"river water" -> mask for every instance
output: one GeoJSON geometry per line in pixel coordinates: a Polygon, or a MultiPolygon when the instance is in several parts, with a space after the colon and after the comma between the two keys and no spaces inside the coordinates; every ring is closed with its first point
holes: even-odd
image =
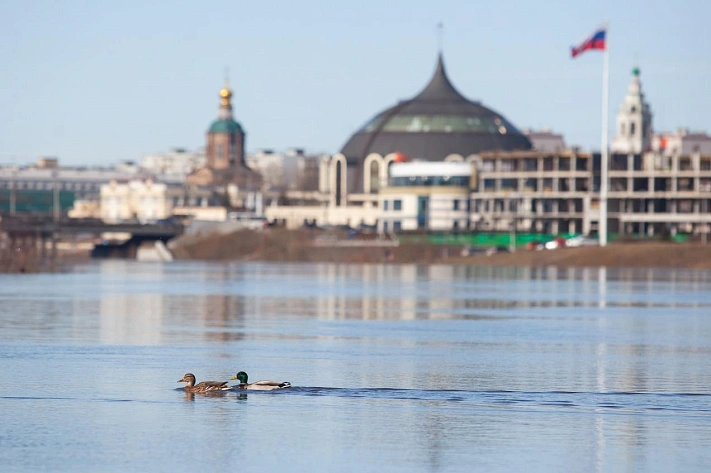
{"type": "Polygon", "coordinates": [[[399,265],[150,263],[103,261],[74,267],[57,274],[0,275],[0,417],[0,470],[44,472],[277,470],[320,472],[596,471],[711,472],[711,273],[675,270],[545,269],[399,265]],[[229,392],[219,397],[186,396],[176,381],[190,371],[200,380],[225,380],[242,369],[254,380],[267,379],[291,381],[292,389],[269,392],[229,392]]]}

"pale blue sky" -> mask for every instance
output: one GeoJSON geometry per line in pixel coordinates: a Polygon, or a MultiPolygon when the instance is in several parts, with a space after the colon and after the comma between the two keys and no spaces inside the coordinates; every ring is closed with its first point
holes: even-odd
{"type": "Polygon", "coordinates": [[[247,149],[301,147],[311,151],[337,152],[352,132],[381,110],[416,94],[432,76],[437,50],[436,24],[443,21],[445,63],[452,81],[463,94],[503,114],[519,128],[548,126],[565,135],[568,143],[599,149],[600,133],[602,53],[589,52],[572,61],[568,49],[605,20],[609,23],[611,77],[610,88],[610,125],[627,88],[636,56],[640,65],[643,88],[652,107],[655,131],[684,127],[711,131],[711,28],[711,2],[646,0],[456,1],[390,1],[324,2],[130,1],[113,2],[4,0],[0,5],[0,163],[28,164],[41,155],[58,156],[63,164],[109,164],[176,147],[198,148],[204,144],[204,133],[216,114],[225,66],[229,67],[235,115],[247,131],[247,149]]]}

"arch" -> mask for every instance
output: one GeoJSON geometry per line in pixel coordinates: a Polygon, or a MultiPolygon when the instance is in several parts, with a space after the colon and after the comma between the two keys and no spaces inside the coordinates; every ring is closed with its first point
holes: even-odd
{"type": "Polygon", "coordinates": [[[382,178],[385,183],[387,183],[390,175],[390,169],[392,165],[396,162],[401,162],[402,157],[402,153],[393,152],[395,153],[390,153],[385,156],[383,160],[382,174],[382,178]]]}
{"type": "Polygon", "coordinates": [[[465,159],[465,162],[468,162],[476,165],[479,166],[481,162],[481,157],[477,154],[470,154],[472,155],[468,155],[465,159]]]}
{"type": "Polygon", "coordinates": [[[377,193],[382,186],[383,182],[382,178],[383,174],[383,159],[381,155],[377,153],[372,153],[364,159],[363,173],[364,171],[363,181],[364,185],[363,189],[364,193],[377,193]]]}
{"type": "Polygon", "coordinates": [[[339,153],[331,157],[329,190],[331,205],[334,206],[341,206],[345,205],[347,193],[347,164],[345,156],[339,153]]]}
{"type": "Polygon", "coordinates": [[[323,193],[328,193],[330,189],[330,174],[331,156],[325,155],[319,160],[319,191],[323,193]]]}
{"type": "Polygon", "coordinates": [[[459,154],[454,153],[446,156],[444,159],[445,162],[463,162],[464,160],[463,156],[459,154]]]}

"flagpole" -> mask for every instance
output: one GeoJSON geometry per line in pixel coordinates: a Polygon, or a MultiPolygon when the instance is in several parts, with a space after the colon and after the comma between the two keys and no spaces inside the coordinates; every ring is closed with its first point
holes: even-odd
{"type": "Polygon", "coordinates": [[[608,244],[607,217],[608,183],[608,163],[609,159],[608,136],[608,112],[609,90],[609,42],[606,37],[605,49],[603,53],[603,73],[602,96],[602,127],[601,150],[601,172],[600,195],[599,209],[600,213],[599,220],[599,246],[604,247],[608,244]]]}

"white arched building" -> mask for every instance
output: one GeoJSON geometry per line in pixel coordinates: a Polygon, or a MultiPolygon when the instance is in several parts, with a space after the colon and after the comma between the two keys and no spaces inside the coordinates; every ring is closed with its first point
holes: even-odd
{"type": "Polygon", "coordinates": [[[274,201],[266,208],[265,213],[268,220],[283,224],[288,228],[296,228],[310,224],[321,226],[335,226],[346,225],[352,227],[357,227],[362,225],[375,226],[379,218],[378,203],[379,190],[387,186],[389,165],[401,158],[395,153],[384,157],[376,153],[372,153],[365,158],[362,176],[358,174],[358,167],[341,153],[322,157],[319,166],[319,192],[315,194],[295,192],[289,194],[292,201],[298,201],[300,205],[278,205],[274,201]],[[359,188],[363,188],[363,192],[355,192],[359,188]]]}
{"type": "Polygon", "coordinates": [[[469,228],[469,194],[476,186],[476,154],[466,158],[453,154],[438,162],[424,161],[406,162],[401,154],[393,153],[383,156],[372,152],[364,161],[362,175],[357,175],[358,167],[349,165],[347,158],[342,153],[323,157],[320,162],[318,195],[292,195],[301,205],[278,205],[274,202],[266,208],[266,218],[270,221],[283,224],[288,228],[298,228],[305,225],[330,226],[346,225],[355,228],[363,225],[376,226],[382,232],[419,229],[439,231],[448,231],[469,228]],[[363,192],[352,192],[360,187],[363,192]]]}

